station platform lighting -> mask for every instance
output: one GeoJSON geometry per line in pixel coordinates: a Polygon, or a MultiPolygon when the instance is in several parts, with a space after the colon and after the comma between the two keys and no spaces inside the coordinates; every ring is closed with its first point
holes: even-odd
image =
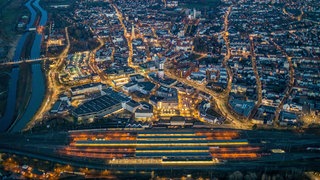
{"type": "Polygon", "coordinates": [[[108,164],[121,165],[158,165],[162,166],[179,165],[185,166],[194,165],[204,166],[218,164],[220,159],[250,159],[259,157],[260,147],[251,147],[247,139],[242,139],[238,131],[223,130],[211,131],[206,130],[202,131],[187,130],[171,131],[173,130],[149,131],[116,131],[105,130],[97,131],[69,132],[70,144],[59,151],[62,155],[76,157],[85,158],[104,159],[108,164]]]}

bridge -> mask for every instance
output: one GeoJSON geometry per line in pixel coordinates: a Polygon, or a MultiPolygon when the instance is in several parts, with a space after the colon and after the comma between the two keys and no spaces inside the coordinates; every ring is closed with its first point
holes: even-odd
{"type": "Polygon", "coordinates": [[[59,58],[62,58],[60,57],[42,57],[42,58],[26,59],[21,59],[17,61],[10,61],[2,62],[1,61],[0,66],[13,65],[17,65],[23,63],[31,63],[38,62],[46,60],[55,60],[59,58]]]}

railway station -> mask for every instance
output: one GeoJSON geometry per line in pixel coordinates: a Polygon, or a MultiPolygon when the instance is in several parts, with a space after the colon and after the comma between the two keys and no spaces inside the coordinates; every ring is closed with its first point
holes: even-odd
{"type": "Polygon", "coordinates": [[[217,164],[226,159],[252,159],[261,157],[261,148],[257,146],[251,146],[248,140],[244,138],[238,131],[232,130],[216,130],[212,131],[206,130],[177,130],[141,131],[116,131],[99,130],[95,131],[85,132],[69,131],[69,138],[70,142],[68,146],[59,150],[59,153],[66,156],[88,158],[104,160],[109,164],[122,165],[142,165],[146,164],[159,165],[209,165],[217,164]]]}

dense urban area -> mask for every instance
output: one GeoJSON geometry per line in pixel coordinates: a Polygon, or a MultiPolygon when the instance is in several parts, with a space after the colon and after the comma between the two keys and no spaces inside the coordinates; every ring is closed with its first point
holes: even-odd
{"type": "Polygon", "coordinates": [[[7,28],[0,29],[0,133],[0,178],[19,178],[42,179],[71,178],[150,179],[171,178],[202,179],[320,179],[320,113],[320,2],[316,0],[120,0],[69,0],[31,0],[15,2],[0,1],[0,25],[7,28]],[[24,10],[15,13],[16,8],[24,10]]]}

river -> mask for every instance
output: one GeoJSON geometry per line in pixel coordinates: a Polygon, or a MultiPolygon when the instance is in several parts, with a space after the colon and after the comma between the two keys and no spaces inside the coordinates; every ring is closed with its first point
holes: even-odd
{"type": "MultiPolygon", "coordinates": [[[[37,63],[32,65],[32,93],[26,109],[21,119],[17,120],[10,130],[10,132],[20,132],[28,123],[33,117],[41,105],[42,102],[45,94],[45,84],[44,75],[41,68],[41,63],[37,63]]],[[[41,50],[42,34],[37,33],[34,40],[31,50],[31,59],[39,58],[41,50]]],[[[39,26],[45,26],[45,25],[47,21],[47,13],[39,4],[39,0],[35,0],[33,4],[40,12],[41,13],[41,17],[39,22],[39,26]]]]}
{"type": "MultiPolygon", "coordinates": [[[[32,92],[31,97],[26,110],[21,119],[17,120],[11,128],[11,132],[17,132],[21,131],[24,127],[32,118],[42,103],[45,91],[45,84],[43,74],[41,67],[39,63],[32,65],[32,92]]],[[[6,131],[14,121],[14,117],[16,104],[17,86],[19,75],[19,68],[13,68],[10,74],[10,79],[9,83],[6,109],[4,115],[0,119],[0,132],[6,131]]],[[[39,6],[39,0],[29,0],[25,5],[30,12],[30,18],[29,22],[26,26],[26,30],[34,26],[37,14],[33,6],[37,8],[41,13],[41,19],[38,25],[45,26],[47,19],[47,12],[39,6]]],[[[31,58],[38,58],[40,55],[42,35],[37,33],[33,42],[31,50],[31,58]]],[[[16,48],[15,55],[14,53],[13,61],[17,61],[20,59],[22,50],[26,40],[30,33],[27,31],[22,35],[16,48]]]]}
{"type": "MultiPolygon", "coordinates": [[[[0,128],[0,132],[2,132],[6,130],[11,124],[12,123],[16,105],[16,98],[17,86],[19,74],[19,68],[13,68],[10,74],[10,78],[9,82],[8,91],[7,102],[5,111],[4,115],[0,118],[1,125],[0,128]]],[[[17,61],[20,59],[22,50],[27,37],[30,33],[28,31],[23,34],[19,40],[18,44],[17,44],[13,59],[13,61],[17,61]]],[[[26,26],[26,30],[31,27],[33,26],[36,16],[36,11],[32,8],[31,4],[32,0],[29,0],[25,5],[28,9],[30,12],[30,17],[29,22],[26,26]]]]}

